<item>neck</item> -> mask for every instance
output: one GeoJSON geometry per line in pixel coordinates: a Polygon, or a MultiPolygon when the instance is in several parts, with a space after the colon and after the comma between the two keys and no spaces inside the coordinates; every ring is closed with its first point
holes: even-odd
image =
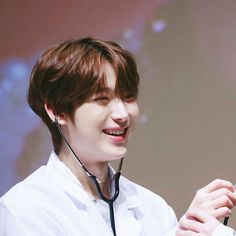
{"type": "MultiPolygon", "coordinates": [[[[95,185],[91,179],[81,167],[73,155],[69,150],[63,149],[59,152],[59,157],[64,164],[68,167],[80,182],[84,188],[88,193],[89,194],[95,198],[99,198],[95,185]]],[[[108,198],[110,197],[110,193],[109,191],[110,187],[109,168],[107,161],[106,163],[95,163],[91,164],[83,163],[87,170],[88,169],[90,173],[96,176],[101,189],[104,196],[108,198]]]]}

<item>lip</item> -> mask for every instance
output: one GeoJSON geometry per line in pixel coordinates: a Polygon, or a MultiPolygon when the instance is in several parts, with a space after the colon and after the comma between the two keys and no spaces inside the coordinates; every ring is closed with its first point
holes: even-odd
{"type": "Polygon", "coordinates": [[[128,127],[123,127],[125,128],[108,128],[103,130],[103,133],[108,137],[114,142],[117,143],[121,143],[125,141],[127,136],[128,127]],[[124,133],[119,135],[113,135],[106,132],[108,130],[112,132],[123,131],[124,129],[124,133]]]}

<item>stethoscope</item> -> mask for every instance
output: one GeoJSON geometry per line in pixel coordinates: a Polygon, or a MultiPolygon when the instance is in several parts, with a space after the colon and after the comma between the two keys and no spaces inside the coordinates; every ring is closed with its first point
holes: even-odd
{"type": "MultiPolygon", "coordinates": [[[[229,217],[225,217],[223,221],[223,223],[226,227],[228,224],[228,222],[230,217],[228,216],[229,217]]],[[[236,184],[233,185],[236,187],[236,184]]]]}
{"type": "Polygon", "coordinates": [[[123,162],[123,158],[121,158],[118,168],[116,172],[113,177],[114,181],[115,188],[114,195],[110,198],[105,197],[100,187],[99,182],[101,183],[101,182],[97,177],[90,173],[80,160],[73,150],[66,138],[58,122],[58,118],[56,115],[54,123],[62,138],[65,141],[66,145],[72,154],[75,159],[83,170],[84,170],[87,175],[91,179],[95,186],[98,194],[101,199],[102,200],[107,203],[109,207],[110,219],[111,226],[113,233],[114,236],[116,236],[115,218],[114,215],[114,206],[113,204],[115,200],[116,200],[119,194],[119,181],[121,173],[121,170],[123,162]]]}
{"type": "MultiPolygon", "coordinates": [[[[83,164],[75,153],[64,135],[62,130],[58,122],[58,119],[56,115],[54,123],[62,138],[65,141],[66,145],[72,154],[75,159],[83,170],[84,170],[88,177],[90,177],[92,181],[96,187],[97,192],[101,199],[108,204],[109,208],[110,218],[111,227],[113,232],[113,235],[116,236],[115,218],[114,215],[114,206],[113,204],[114,202],[117,198],[119,194],[119,181],[121,173],[121,170],[123,162],[123,158],[121,158],[119,165],[116,172],[113,177],[114,181],[115,189],[114,195],[110,198],[105,197],[100,187],[99,182],[101,183],[101,182],[95,175],[91,174],[88,170],[83,164]]],[[[223,223],[225,225],[229,224],[228,223],[229,217],[225,217],[223,223]]]]}
{"type": "Polygon", "coordinates": [[[223,223],[226,227],[227,226],[229,219],[229,217],[225,217],[223,223]]]}

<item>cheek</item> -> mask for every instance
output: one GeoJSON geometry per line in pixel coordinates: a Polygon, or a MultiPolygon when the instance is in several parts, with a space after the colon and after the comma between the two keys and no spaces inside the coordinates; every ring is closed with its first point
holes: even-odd
{"type": "Polygon", "coordinates": [[[139,115],[139,107],[137,103],[132,103],[134,104],[130,104],[129,108],[129,112],[130,118],[131,118],[133,122],[137,122],[136,121],[139,115]]]}
{"type": "Polygon", "coordinates": [[[82,115],[84,116],[79,116],[77,120],[77,128],[79,128],[77,133],[81,136],[79,137],[88,137],[92,139],[94,139],[99,136],[104,128],[105,123],[107,119],[107,112],[104,111],[104,109],[94,109],[93,111],[85,114],[82,115]]]}

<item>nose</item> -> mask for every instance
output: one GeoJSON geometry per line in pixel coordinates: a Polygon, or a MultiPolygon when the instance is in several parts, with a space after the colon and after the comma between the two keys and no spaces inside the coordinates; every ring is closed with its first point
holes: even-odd
{"type": "Polygon", "coordinates": [[[112,105],[112,109],[111,116],[114,121],[123,123],[127,122],[129,117],[126,105],[121,99],[117,98],[118,99],[114,99],[111,105],[112,105]]]}

